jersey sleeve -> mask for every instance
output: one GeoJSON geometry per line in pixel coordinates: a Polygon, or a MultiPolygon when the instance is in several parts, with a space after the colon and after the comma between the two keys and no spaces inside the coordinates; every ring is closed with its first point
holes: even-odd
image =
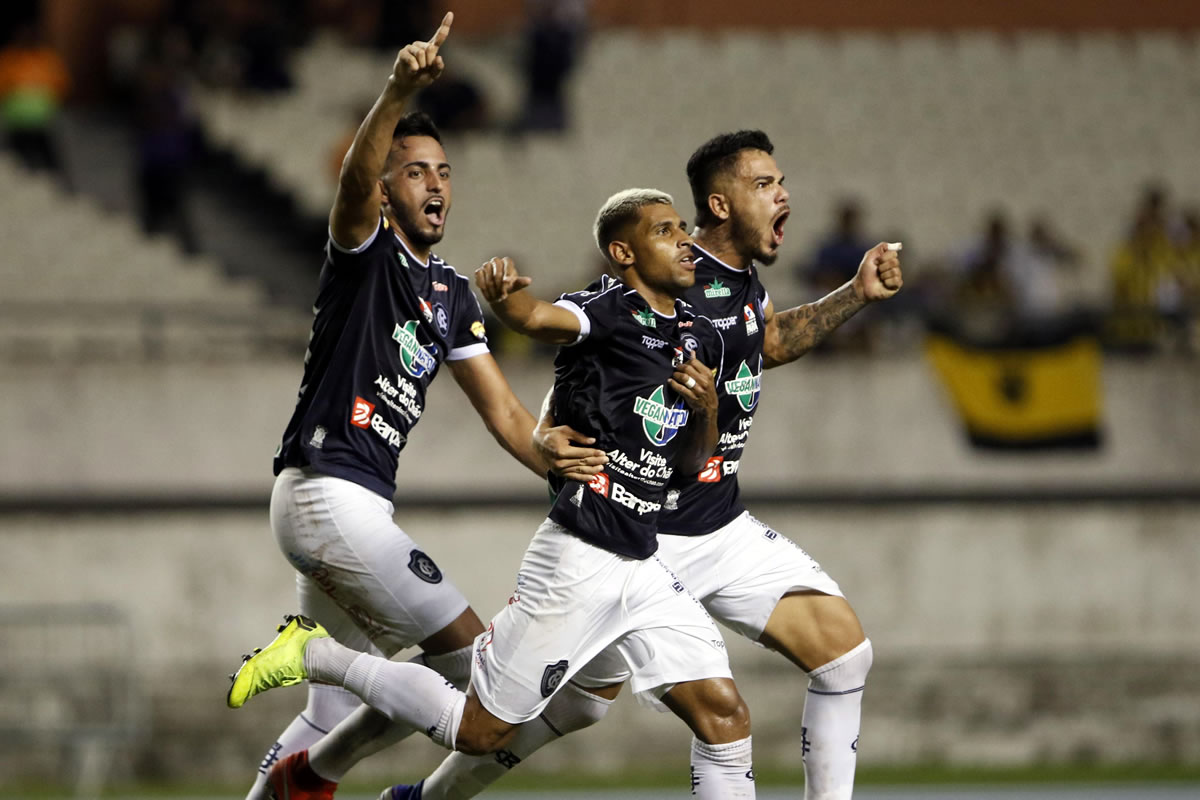
{"type": "Polygon", "coordinates": [[[360,262],[363,258],[388,245],[389,239],[390,225],[381,213],[374,232],[362,243],[352,248],[348,248],[336,242],[330,229],[326,247],[326,252],[329,262],[336,268],[350,267],[360,262]]]}
{"type": "Polygon", "coordinates": [[[595,341],[603,341],[611,337],[619,319],[623,297],[620,284],[614,281],[607,285],[603,282],[598,290],[589,289],[561,295],[553,304],[574,313],[580,322],[580,333],[573,345],[588,339],[595,341]]]}
{"type": "Polygon", "coordinates": [[[465,360],[489,352],[482,310],[477,299],[464,282],[462,290],[456,295],[453,311],[454,328],[450,340],[450,349],[446,357],[447,361],[465,360]]]}

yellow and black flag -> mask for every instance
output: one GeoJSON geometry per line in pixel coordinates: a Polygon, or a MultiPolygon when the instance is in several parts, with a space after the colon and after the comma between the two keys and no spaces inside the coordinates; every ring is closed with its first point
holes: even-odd
{"type": "Polygon", "coordinates": [[[925,353],[950,394],[972,444],[980,448],[1025,450],[1098,447],[1101,442],[1101,351],[1095,334],[1077,331],[1046,340],[994,345],[973,344],[943,331],[928,334],[925,353]]]}

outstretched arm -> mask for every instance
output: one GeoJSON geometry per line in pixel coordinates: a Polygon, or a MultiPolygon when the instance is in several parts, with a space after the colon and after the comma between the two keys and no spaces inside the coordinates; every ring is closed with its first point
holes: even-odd
{"type": "Polygon", "coordinates": [[[519,275],[511,258],[492,258],[475,272],[476,284],[496,315],[504,324],[522,334],[550,344],[572,344],[579,338],[581,327],[580,318],[566,309],[535,298],[523,290],[531,284],[533,279],[519,275]]]}
{"type": "Polygon", "coordinates": [[[770,368],[794,361],[813,349],[831,333],[869,303],[889,298],[896,294],[902,285],[899,257],[900,243],[881,243],[865,253],[855,277],[839,288],[817,301],[776,313],[772,303],[767,303],[763,348],[764,367],[770,368]]]}
{"type": "Polygon", "coordinates": [[[550,465],[535,449],[531,439],[536,420],[516,397],[496,362],[489,352],[469,358],[446,362],[457,382],[469,399],[489,431],[501,446],[542,479],[550,465]]]}
{"type": "Polygon", "coordinates": [[[429,41],[412,43],[399,51],[385,88],[360,126],[343,161],[329,222],[333,240],[342,247],[355,248],[368,239],[378,224],[382,197],[379,183],[392,143],[393,133],[409,100],[415,92],[431,84],[444,70],[444,62],[438,51],[448,36],[453,19],[453,13],[447,13],[437,31],[429,41]]]}
{"type": "Polygon", "coordinates": [[[676,469],[684,474],[692,475],[700,472],[718,444],[719,435],[717,426],[718,404],[713,371],[694,357],[675,370],[668,382],[671,388],[681,396],[690,409],[690,419],[682,434],[685,438],[677,458],[676,469]]]}

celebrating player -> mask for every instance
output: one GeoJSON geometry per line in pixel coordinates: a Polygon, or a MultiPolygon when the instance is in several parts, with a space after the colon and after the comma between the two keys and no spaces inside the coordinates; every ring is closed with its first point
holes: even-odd
{"type": "Polygon", "coordinates": [[[465,695],[422,665],[397,663],[342,647],[304,617],[293,618],[272,643],[245,663],[237,675],[228,700],[235,708],[258,692],[304,679],[344,686],[393,719],[423,731],[438,744],[471,755],[490,754],[511,746],[523,730],[550,724],[549,707],[571,681],[583,686],[609,686],[629,678],[635,691],[670,708],[692,728],[692,795],[723,800],[754,797],[749,714],[730,676],[724,644],[711,618],[676,576],[657,557],[656,521],[674,470],[693,476],[704,466],[717,443],[717,398],[712,376],[722,374],[723,344],[715,326],[678,299],[695,282],[692,242],[668,195],[651,190],[627,190],[608,199],[594,224],[597,244],[621,279],[547,304],[523,292],[530,280],[518,275],[510,259],[493,259],[476,272],[476,282],[499,317],[514,329],[543,341],[562,345],[556,360],[553,415],[593,435],[609,456],[608,469],[586,482],[555,478],[556,500],[523,557],[513,597],[475,642],[470,691],[465,695]]]}
{"type": "MultiPolygon", "coordinates": [[[[863,688],[872,660],[871,646],[854,611],[835,582],[799,547],[749,514],[739,500],[738,469],[760,397],[763,369],[786,364],[804,355],[866,304],[893,296],[903,284],[896,246],[881,243],[865,253],[855,278],[817,302],[776,313],[754,265],[775,262],[790,209],[783,176],[772,155],[774,146],[761,130],[719,135],[697,149],[686,166],[697,214],[694,242],[696,281],[684,298],[722,330],[726,349],[723,370],[718,379],[720,444],[702,469],[673,481],[659,519],[659,557],[677,574],[714,617],[742,635],[779,652],[806,673],[810,682],[797,737],[806,769],[806,800],[849,800],[853,790],[863,688]]],[[[428,779],[415,786],[395,786],[384,800],[462,800],[474,796],[544,744],[565,733],[549,724],[530,724],[502,759],[451,754],[428,779]]],[[[619,686],[581,687],[564,697],[560,715],[572,719],[599,720],[619,686]]],[[[548,416],[538,436],[546,447],[563,445],[548,416]]]]}
{"type": "MultiPolygon", "coordinates": [[[[426,390],[444,361],[499,443],[541,477],[548,466],[530,445],[534,417],[518,402],[488,350],[481,313],[468,281],[430,251],[442,239],[451,203],[451,169],[434,125],[423,114],[402,115],[410,96],[440,75],[444,63],[438,51],[451,29],[449,13],[433,38],[401,49],[385,89],[362,124],[345,159],[329,221],[330,231],[299,399],[273,463],[277,478],[271,500],[271,525],[281,549],[297,572],[300,611],[324,625],[337,640],[356,649],[388,655],[419,644],[422,661],[459,686],[469,678],[470,643],[484,628],[462,594],[392,518],[398,455],[425,408],[426,390]]],[[[306,767],[304,750],[361,705],[356,697],[337,687],[312,685],[307,706],[269,749],[249,796],[263,797],[271,764],[292,753],[275,773],[277,782],[306,767]]],[[[408,732],[364,706],[335,735],[344,748],[371,742],[364,754],[397,740],[408,732]]],[[[559,454],[582,458],[604,455],[599,451],[585,449],[559,454]]]]}

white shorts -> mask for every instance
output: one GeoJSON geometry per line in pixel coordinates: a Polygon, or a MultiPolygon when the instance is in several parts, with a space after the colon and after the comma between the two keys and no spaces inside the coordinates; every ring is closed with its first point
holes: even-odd
{"type": "Polygon", "coordinates": [[[679,576],[715,619],[753,641],[759,640],[771,614],[782,597],[791,592],[810,590],[840,597],[844,596],[838,585],[815,560],[793,542],[744,511],[740,516],[714,532],[701,536],[659,535],[658,557],[679,576]]]}
{"type": "Polygon", "coordinates": [[[523,558],[514,595],[475,642],[471,682],[484,707],[500,719],[516,724],[538,717],[557,689],[592,661],[611,663],[617,676],[588,673],[590,686],[630,679],[633,691],[652,702],[678,683],[702,679],[731,677],[724,641],[711,618],[682,582],[655,556],[642,561],[614,554],[580,539],[555,522],[546,519],[538,529],[523,558]]]}
{"type": "Polygon", "coordinates": [[[469,607],[464,595],[393,521],[393,503],[354,482],[287,467],[277,477],[271,497],[270,522],[280,548],[296,571],[300,612],[320,622],[336,640],[357,650],[388,656],[420,642],[447,626],[469,607]]]}

